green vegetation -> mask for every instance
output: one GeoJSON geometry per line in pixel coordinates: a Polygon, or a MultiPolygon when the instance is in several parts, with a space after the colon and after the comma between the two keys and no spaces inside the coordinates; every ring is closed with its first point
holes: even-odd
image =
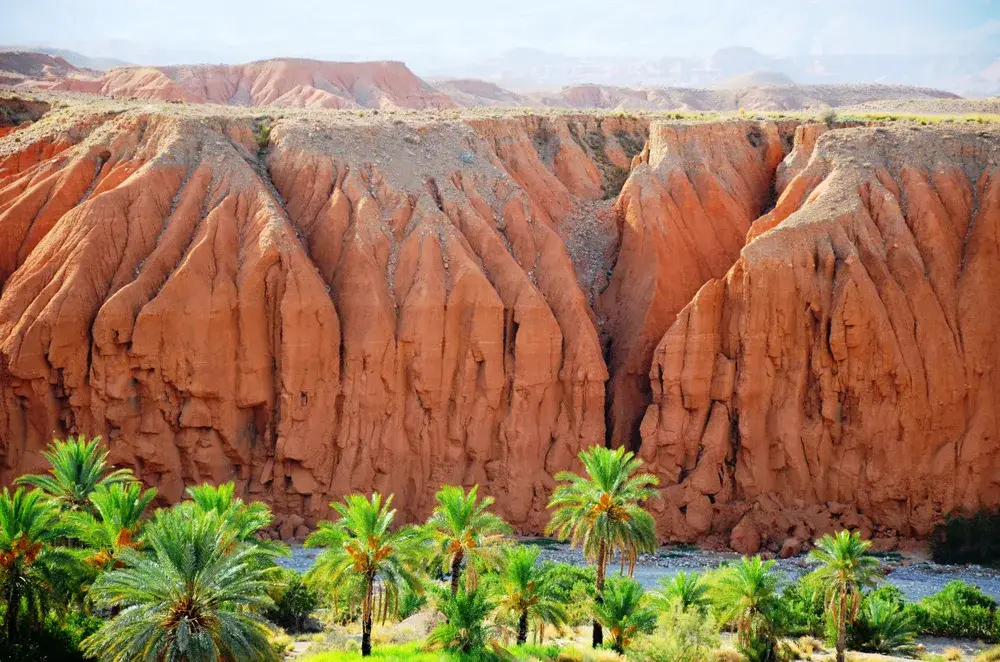
{"type": "Polygon", "coordinates": [[[916,616],[924,632],[938,636],[970,638],[995,643],[1000,642],[1000,623],[997,618],[997,602],[977,588],[960,581],[951,581],[941,591],[920,601],[916,609],[916,616]]]}
{"type": "Polygon", "coordinates": [[[610,579],[600,601],[595,601],[593,607],[595,619],[611,633],[611,648],[622,654],[637,635],[653,632],[656,622],[656,613],[652,608],[645,606],[644,593],[640,584],[631,578],[618,576],[610,579]]]}
{"type": "Polygon", "coordinates": [[[930,540],[932,557],[935,562],[946,564],[964,564],[971,563],[985,565],[996,565],[1000,559],[1000,510],[996,511],[980,511],[970,516],[960,515],[952,515],[943,523],[935,527],[930,540]]]}
{"type": "Polygon", "coordinates": [[[540,552],[537,548],[527,547],[517,547],[506,550],[503,562],[503,571],[499,578],[499,585],[494,592],[500,596],[498,606],[500,610],[515,619],[517,624],[517,644],[526,644],[530,621],[558,626],[568,621],[566,612],[557,597],[557,588],[553,579],[552,564],[538,565],[537,560],[540,552]]]}
{"type": "MultiPolygon", "coordinates": [[[[477,488],[442,487],[429,520],[421,525],[397,525],[391,496],[353,494],[331,505],[338,519],[320,523],[306,544],[323,549],[313,567],[303,575],[276,565],[287,546],[266,538],[275,521],[266,505],[239,499],[235,483],[195,486],[173,507],[153,509],[157,491],[145,488],[130,472],[108,466],[106,449],[96,440],[72,439],[54,444],[46,455],[53,466],[46,474],[21,478],[19,487],[0,492],[0,661],[173,660],[279,660],[290,650],[311,646],[311,661],[374,659],[471,662],[614,662],[779,661],[825,655],[821,636],[831,648],[903,656],[917,655],[916,636],[922,634],[1000,642],[998,603],[975,586],[953,581],[936,594],[912,604],[891,584],[877,587],[880,563],[857,534],[845,531],[819,540],[810,556],[816,568],[788,583],[768,559],[744,558],[701,573],[678,572],[648,594],[631,576],[638,555],[654,547],[652,519],[643,504],[655,495],[655,481],[631,452],[593,447],[580,455],[586,475],[562,473],[552,499],[550,532],[583,548],[588,567],[542,561],[543,546],[513,541],[510,526],[490,510],[493,502],[477,488]],[[721,629],[733,632],[736,650],[722,647],[721,629]],[[591,648],[577,643],[591,625],[591,648]],[[613,561],[622,568],[608,576],[607,565],[613,561]]],[[[999,648],[976,659],[1000,660],[999,648]]],[[[947,652],[931,659],[956,659],[947,652]]]]}
{"type": "Polygon", "coordinates": [[[62,508],[70,510],[93,510],[89,497],[97,488],[135,480],[129,469],[113,470],[106,465],[108,451],[101,445],[99,437],[89,440],[71,437],[65,441],[54,441],[51,448],[42,454],[51,466],[49,473],[40,475],[31,474],[18,478],[14,483],[39,489],[62,508]]]}
{"type": "Polygon", "coordinates": [[[145,545],[151,551],[147,555],[130,548],[122,548],[119,561],[125,566],[102,575],[88,591],[96,606],[118,614],[82,643],[84,653],[107,660],[191,660],[228,659],[267,660],[275,658],[268,641],[263,611],[272,604],[267,592],[273,573],[273,554],[263,546],[241,543],[237,530],[214,512],[198,512],[184,507],[158,511],[145,530],[145,545]]]}
{"type": "Polygon", "coordinates": [[[672,577],[660,579],[660,589],[653,594],[653,598],[664,612],[675,601],[679,603],[682,610],[688,610],[692,609],[703,610],[709,605],[708,592],[708,587],[699,573],[693,572],[689,573],[682,571],[672,577]]]}
{"type": "MultiPolygon", "coordinates": [[[[579,454],[588,476],[584,477],[568,472],[557,473],[556,479],[564,483],[555,489],[549,505],[553,512],[547,531],[582,548],[585,557],[595,565],[595,603],[601,603],[607,564],[617,551],[628,564],[630,577],[638,553],[654,551],[656,544],[655,526],[652,517],[640,504],[659,495],[653,488],[659,480],[651,474],[638,472],[642,463],[633,453],[621,448],[614,450],[595,446],[579,454]]],[[[603,633],[599,619],[595,618],[593,625],[593,646],[597,648],[603,644],[603,633]]]]}
{"type": "Polygon", "coordinates": [[[390,508],[393,497],[389,496],[384,502],[381,494],[374,493],[370,500],[356,494],[347,496],[342,503],[331,504],[341,517],[335,522],[320,522],[319,527],[306,541],[307,546],[328,547],[317,560],[315,572],[327,575],[333,583],[344,577],[357,577],[361,582],[362,656],[370,656],[373,617],[379,614],[384,624],[390,610],[398,609],[400,590],[404,585],[414,589],[419,585],[416,575],[424,536],[417,527],[405,526],[392,531],[391,527],[396,511],[390,508]]]}
{"type": "Polygon", "coordinates": [[[464,561],[467,566],[467,573],[470,585],[474,587],[479,569],[497,569],[500,551],[506,543],[506,536],[512,532],[511,527],[500,518],[487,510],[494,501],[491,496],[478,500],[478,485],[467,492],[460,486],[445,486],[436,495],[437,505],[428,520],[427,527],[436,542],[443,567],[451,575],[451,592],[454,596],[458,593],[464,561]]]}
{"type": "Polygon", "coordinates": [[[860,607],[863,590],[874,586],[880,579],[878,561],[866,553],[870,543],[861,539],[860,534],[841,530],[836,536],[826,535],[816,543],[816,547],[809,555],[810,559],[821,564],[813,575],[823,587],[827,609],[837,624],[837,636],[836,640],[837,662],[845,662],[846,632],[848,624],[852,623],[860,607]]]}
{"type": "Polygon", "coordinates": [[[779,578],[773,571],[774,561],[762,561],[760,557],[742,559],[721,573],[715,588],[715,602],[723,624],[732,626],[737,636],[737,650],[751,662],[768,662],[779,659],[780,614],[781,606],[778,590],[779,578]]]}

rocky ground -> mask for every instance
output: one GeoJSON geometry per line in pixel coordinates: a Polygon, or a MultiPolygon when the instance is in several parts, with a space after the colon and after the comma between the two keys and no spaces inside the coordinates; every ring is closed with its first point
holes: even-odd
{"type": "MultiPolygon", "coordinates": [[[[947,566],[933,563],[916,555],[889,555],[883,562],[887,582],[900,588],[909,600],[915,601],[937,592],[949,582],[958,579],[978,586],[985,592],[1000,601],[1000,571],[975,565],[947,566]]],[[[740,558],[738,554],[707,551],[691,547],[664,546],[656,554],[640,556],[634,576],[647,589],[654,588],[662,578],[671,576],[680,571],[704,571],[716,568],[721,564],[740,558]]],[[[540,558],[547,561],[560,562],[581,566],[585,564],[580,551],[564,544],[544,540],[540,558]]],[[[300,545],[293,545],[291,556],[279,561],[283,566],[303,572],[310,568],[320,550],[304,548],[300,545]]],[[[790,580],[800,577],[812,568],[804,555],[775,561],[779,570],[790,580]]]]}

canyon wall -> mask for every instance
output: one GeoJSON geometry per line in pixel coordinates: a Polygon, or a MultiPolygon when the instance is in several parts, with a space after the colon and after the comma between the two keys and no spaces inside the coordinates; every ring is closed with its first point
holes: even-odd
{"type": "Polygon", "coordinates": [[[922,537],[951,510],[1000,505],[997,404],[998,316],[995,293],[1000,285],[1000,170],[1000,135],[968,129],[866,128],[824,132],[803,127],[798,135],[802,152],[789,158],[779,180],[786,186],[773,211],[756,221],[738,261],[724,278],[707,281],[657,345],[651,371],[653,401],[643,418],[641,455],[670,486],[655,507],[661,530],[678,539],[695,540],[715,535],[743,552],[795,547],[814,536],[845,525],[889,541],[900,535],[922,537]]]}
{"type": "Polygon", "coordinates": [[[234,480],[244,495],[273,505],[282,537],[299,536],[330,512],[328,502],[354,490],[393,492],[404,519],[425,517],[441,483],[480,484],[520,532],[541,532],[556,471],[578,468],[576,453],[595,443],[635,447],[664,483],[664,498],[652,504],[664,540],[714,540],[741,548],[768,545],[842,522],[888,536],[918,534],[950,508],[998,502],[991,290],[996,258],[995,135],[963,130],[847,129],[739,120],[694,124],[614,116],[502,114],[450,119],[418,114],[390,117],[297,113],[278,119],[241,111],[102,103],[58,108],[0,138],[0,484],[45,465],[39,453],[54,436],[102,434],[113,455],[174,502],[192,482],[234,480]]]}

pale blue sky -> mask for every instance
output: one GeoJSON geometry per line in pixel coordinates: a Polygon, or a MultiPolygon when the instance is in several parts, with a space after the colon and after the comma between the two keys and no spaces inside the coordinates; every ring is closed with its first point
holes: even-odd
{"type": "Polygon", "coordinates": [[[296,56],[326,59],[399,59],[417,67],[437,67],[448,60],[490,57],[511,48],[528,47],[577,56],[626,56],[707,55],[721,47],[742,45],[773,55],[816,53],[1000,53],[1000,0],[571,0],[434,1],[368,0],[220,0],[34,0],[8,2],[0,21],[0,44],[41,45],[73,49],[94,56],[115,56],[143,63],[198,62],[236,62],[279,56],[296,56]]]}

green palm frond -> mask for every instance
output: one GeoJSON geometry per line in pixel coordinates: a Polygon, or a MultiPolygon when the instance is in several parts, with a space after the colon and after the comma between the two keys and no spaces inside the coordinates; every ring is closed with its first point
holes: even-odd
{"type": "Polygon", "coordinates": [[[745,557],[723,572],[714,591],[721,622],[730,624],[736,629],[738,645],[743,649],[749,649],[760,644],[771,650],[777,644],[774,629],[775,617],[779,604],[778,590],[779,578],[773,571],[775,561],[762,561],[759,556],[749,558],[745,557]]]}
{"type": "Polygon", "coordinates": [[[359,494],[347,495],[344,500],[330,505],[341,517],[334,522],[320,522],[316,530],[306,540],[305,546],[326,548],[318,557],[309,575],[321,577],[320,583],[328,585],[360,577],[382,590],[385,598],[383,615],[398,608],[400,591],[404,585],[417,592],[424,590],[417,576],[426,549],[426,535],[420,527],[405,526],[393,530],[392,525],[396,511],[391,508],[392,495],[383,501],[382,495],[374,493],[370,500],[359,494]]]}
{"type": "Polygon", "coordinates": [[[659,582],[659,590],[653,593],[653,599],[661,610],[665,610],[674,602],[679,603],[681,610],[687,610],[693,608],[701,610],[707,606],[709,601],[707,595],[708,587],[699,573],[681,571],[672,577],[664,577],[659,582]]]}
{"type": "Polygon", "coordinates": [[[65,603],[78,589],[68,577],[74,577],[79,569],[76,558],[58,546],[58,541],[70,532],[61,519],[59,505],[39,490],[26,491],[22,486],[12,492],[6,487],[0,495],[0,593],[0,600],[5,606],[5,627],[8,639],[13,640],[21,617],[31,626],[39,621],[55,601],[65,603]]]}
{"type": "Polygon", "coordinates": [[[214,660],[219,659],[272,660],[276,658],[269,644],[263,611],[272,604],[267,592],[274,575],[267,561],[272,552],[255,544],[240,543],[235,531],[214,512],[197,512],[177,507],[159,511],[145,529],[146,554],[130,548],[121,549],[118,556],[124,567],[101,575],[89,591],[98,607],[121,610],[96,633],[82,642],[85,653],[105,661],[148,660],[214,660]]]}
{"type": "Polygon", "coordinates": [[[592,606],[594,616],[611,634],[613,649],[622,654],[638,634],[653,632],[656,625],[656,612],[645,604],[644,592],[640,584],[631,578],[623,577],[612,577],[605,588],[602,601],[596,601],[592,606]]]}
{"type": "Polygon", "coordinates": [[[69,437],[66,441],[54,440],[47,451],[41,453],[52,466],[48,474],[31,474],[22,476],[14,482],[20,485],[28,485],[40,489],[67,509],[73,510],[90,508],[89,497],[98,487],[134,481],[134,477],[130,469],[114,469],[107,466],[108,451],[98,437],[88,440],[82,437],[69,437]]]}
{"type": "Polygon", "coordinates": [[[478,571],[494,570],[499,567],[502,550],[512,529],[504,520],[488,510],[495,500],[490,497],[478,498],[478,484],[467,492],[460,486],[445,486],[436,493],[437,504],[427,522],[427,528],[435,543],[438,558],[444,572],[454,572],[453,587],[458,587],[458,574],[464,561],[468,569],[470,587],[475,585],[478,571]]]}
{"type": "Polygon", "coordinates": [[[859,607],[863,590],[872,587],[882,579],[878,560],[866,552],[871,542],[862,539],[859,533],[842,530],[834,536],[826,535],[818,541],[808,557],[811,561],[819,563],[820,567],[813,571],[813,576],[823,587],[828,608],[835,617],[839,616],[841,593],[845,596],[846,618],[848,622],[853,620],[859,607]]]}
{"type": "Polygon", "coordinates": [[[87,559],[90,564],[98,568],[104,568],[113,562],[118,551],[124,547],[139,547],[143,515],[157,495],[156,488],[144,489],[138,481],[119,484],[101,485],[90,495],[91,509],[69,512],[65,519],[72,530],[72,536],[83,543],[91,552],[87,559]]]}
{"type": "Polygon", "coordinates": [[[650,473],[638,473],[642,463],[633,453],[621,448],[612,450],[597,445],[579,454],[587,473],[587,478],[568,472],[559,472],[555,478],[563,484],[556,488],[548,505],[553,511],[547,532],[580,547],[588,558],[595,559],[603,542],[609,555],[616,550],[632,558],[640,553],[653,551],[657,543],[654,520],[641,504],[658,496],[658,479],[650,473]]]}
{"type": "Polygon", "coordinates": [[[259,533],[273,523],[274,517],[269,507],[263,502],[254,502],[246,503],[240,498],[235,496],[235,483],[230,482],[214,486],[207,483],[201,485],[189,487],[186,492],[191,499],[190,503],[201,513],[215,512],[224,523],[235,531],[237,539],[244,542],[252,542],[267,549],[274,554],[287,556],[290,552],[288,546],[278,541],[266,540],[257,537],[259,533]]]}
{"type": "Polygon", "coordinates": [[[558,625],[566,623],[568,618],[566,609],[559,598],[558,588],[552,579],[549,565],[540,565],[536,562],[540,553],[540,548],[529,546],[518,546],[505,550],[502,572],[497,579],[496,586],[493,591],[498,597],[497,608],[500,613],[511,616],[516,620],[523,619],[525,623],[529,621],[558,625]]]}
{"type": "Polygon", "coordinates": [[[495,608],[495,604],[486,591],[475,589],[452,595],[444,591],[438,596],[437,605],[438,609],[445,618],[445,622],[433,630],[426,640],[428,648],[435,650],[442,650],[467,655],[474,655],[497,651],[500,647],[498,636],[499,632],[495,625],[489,622],[490,615],[495,608]]]}

